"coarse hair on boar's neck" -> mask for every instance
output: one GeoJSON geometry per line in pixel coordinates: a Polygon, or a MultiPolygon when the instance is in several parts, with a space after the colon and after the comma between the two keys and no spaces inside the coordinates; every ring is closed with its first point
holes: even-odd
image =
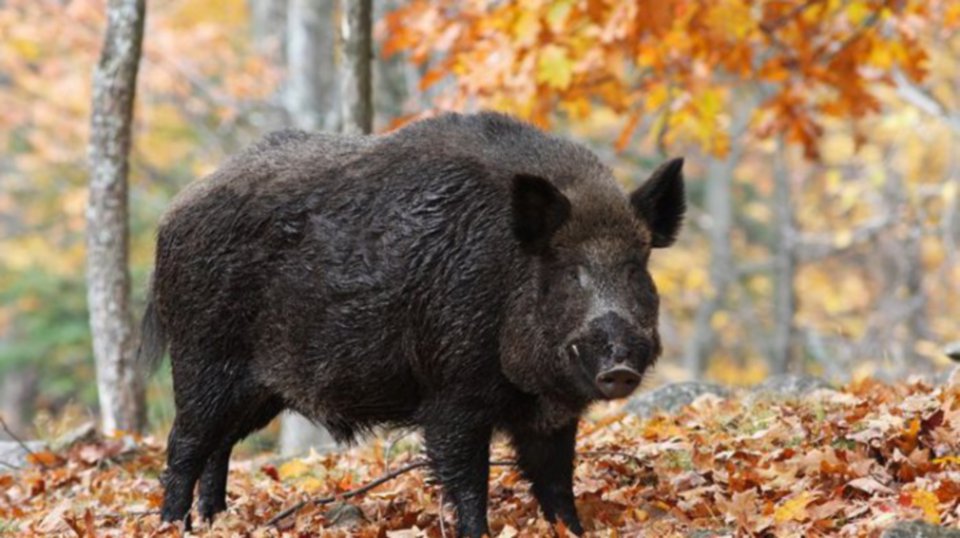
{"type": "Polygon", "coordinates": [[[647,267],[651,250],[674,242],[685,210],[681,159],[668,161],[630,195],[620,190],[609,169],[588,149],[498,113],[444,114],[381,136],[351,137],[288,131],[271,134],[180,193],[161,220],[140,360],[155,365],[169,346],[177,412],[169,440],[162,519],[188,521],[194,486],[199,480],[199,515],[208,520],[224,508],[227,466],[232,445],[288,408],[326,426],[342,442],[379,424],[421,426],[433,472],[456,507],[460,536],[485,534],[489,441],[494,430],[507,433],[516,450],[518,463],[549,521],[562,520],[574,533],[583,531],[573,503],[572,481],[575,437],[579,415],[591,401],[629,396],[662,351],[657,330],[659,298],[647,267]]]}

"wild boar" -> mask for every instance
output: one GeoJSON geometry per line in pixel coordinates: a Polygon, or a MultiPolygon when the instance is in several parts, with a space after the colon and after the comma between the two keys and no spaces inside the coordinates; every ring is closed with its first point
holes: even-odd
{"type": "Polygon", "coordinates": [[[433,471],[456,510],[459,536],[479,536],[486,532],[490,435],[499,430],[511,438],[520,468],[548,520],[562,520],[568,529],[581,534],[572,487],[578,417],[591,402],[629,396],[662,351],[657,328],[659,297],[647,265],[652,250],[673,244],[685,210],[681,158],[667,162],[629,196],[623,192],[606,166],[587,148],[498,113],[445,114],[381,136],[346,137],[290,131],[274,133],[180,193],[162,219],[158,231],[155,269],[142,330],[141,361],[154,367],[169,345],[177,412],[169,439],[162,518],[171,521],[187,518],[199,480],[199,514],[208,520],[225,508],[226,477],[232,445],[289,408],[325,425],[338,440],[348,441],[378,425],[420,426],[433,471]]]}

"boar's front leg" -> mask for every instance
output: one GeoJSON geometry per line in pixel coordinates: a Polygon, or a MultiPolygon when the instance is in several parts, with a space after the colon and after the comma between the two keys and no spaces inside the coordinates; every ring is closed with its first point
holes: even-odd
{"type": "Polygon", "coordinates": [[[511,429],[512,442],[517,453],[518,463],[523,474],[532,484],[532,490],[548,520],[553,523],[559,518],[569,530],[579,535],[584,533],[574,504],[573,479],[577,422],[575,421],[557,431],[547,434],[538,433],[519,426],[511,429]]]}
{"type": "Polygon", "coordinates": [[[487,495],[489,472],[489,447],[492,431],[490,425],[472,423],[469,412],[460,414],[452,411],[448,407],[446,411],[447,417],[424,425],[424,433],[427,451],[435,478],[439,480],[445,497],[454,503],[457,519],[457,534],[461,537],[480,537],[488,533],[487,518],[487,495]]]}

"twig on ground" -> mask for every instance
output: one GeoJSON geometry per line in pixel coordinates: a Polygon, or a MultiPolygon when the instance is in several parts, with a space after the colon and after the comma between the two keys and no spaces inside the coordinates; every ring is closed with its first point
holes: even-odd
{"type": "Polygon", "coordinates": [[[414,433],[413,430],[408,429],[404,429],[397,432],[392,438],[388,438],[387,446],[384,452],[384,459],[385,471],[389,472],[390,471],[392,456],[392,451],[397,443],[408,436],[414,433]]]}
{"type": "MultiPolygon", "coordinates": [[[[428,466],[429,462],[425,460],[419,460],[382,475],[378,478],[362,486],[339,495],[324,497],[300,502],[284,510],[269,520],[263,527],[276,526],[278,522],[298,511],[309,504],[318,505],[329,504],[338,500],[345,500],[362,494],[378,486],[412,470],[428,466]]],[[[513,466],[517,463],[507,460],[495,460],[490,462],[490,466],[513,466]]]]}
{"type": "Polygon", "coordinates": [[[300,502],[281,512],[269,520],[265,526],[274,526],[280,521],[299,510],[308,504],[319,505],[328,504],[334,502],[339,499],[348,499],[366,492],[377,486],[415,469],[427,466],[429,462],[421,460],[412,463],[385,474],[378,478],[358,488],[346,492],[340,495],[319,498],[300,502]]]}
{"type": "MultiPolygon", "coordinates": [[[[0,425],[6,434],[24,450],[29,456],[34,456],[33,460],[40,464],[43,468],[47,467],[43,463],[36,459],[34,451],[21,439],[16,435],[12,431],[8,426],[2,416],[0,416],[0,425]]],[[[14,466],[5,462],[2,463],[7,466],[15,469],[19,469],[19,467],[14,466]]]]}
{"type": "Polygon", "coordinates": [[[153,515],[159,515],[161,510],[143,510],[141,511],[131,511],[120,513],[94,513],[95,517],[106,519],[121,519],[131,517],[143,517],[153,515]]]}
{"type": "Polygon", "coordinates": [[[594,451],[585,451],[577,453],[583,456],[617,456],[629,459],[642,466],[646,464],[646,463],[643,459],[636,455],[624,452],[611,450],[598,450],[594,451]]]}

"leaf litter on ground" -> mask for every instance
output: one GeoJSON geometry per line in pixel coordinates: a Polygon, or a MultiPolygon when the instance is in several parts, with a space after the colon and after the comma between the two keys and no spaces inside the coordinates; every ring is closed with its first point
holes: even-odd
{"type": "MultiPolygon", "coordinates": [[[[960,383],[935,386],[919,381],[891,385],[865,379],[836,391],[823,388],[798,399],[720,398],[707,394],[675,414],[660,414],[644,420],[607,406],[585,418],[579,439],[575,491],[581,517],[591,537],[685,536],[699,529],[730,536],[875,536],[897,521],[915,519],[952,527],[960,526],[960,383]]],[[[423,455],[410,449],[386,461],[384,440],[375,439],[344,452],[279,461],[270,455],[232,462],[228,487],[228,509],[211,526],[195,522],[193,536],[287,536],[430,537],[453,536],[453,510],[442,507],[442,491],[419,466],[358,495],[349,493],[388,473],[420,461],[423,455]],[[272,519],[300,502],[304,506],[272,524],[272,519]],[[317,497],[338,502],[322,505],[309,502],[317,497]]],[[[32,465],[22,470],[4,469],[0,477],[0,534],[31,536],[183,536],[183,527],[159,522],[162,489],[158,479],[165,463],[162,445],[150,437],[133,442],[128,438],[84,440],[59,452],[34,457],[32,465]]],[[[505,441],[495,442],[490,482],[490,522],[492,535],[506,538],[570,533],[545,522],[517,469],[501,463],[514,457],[505,441]]]]}

